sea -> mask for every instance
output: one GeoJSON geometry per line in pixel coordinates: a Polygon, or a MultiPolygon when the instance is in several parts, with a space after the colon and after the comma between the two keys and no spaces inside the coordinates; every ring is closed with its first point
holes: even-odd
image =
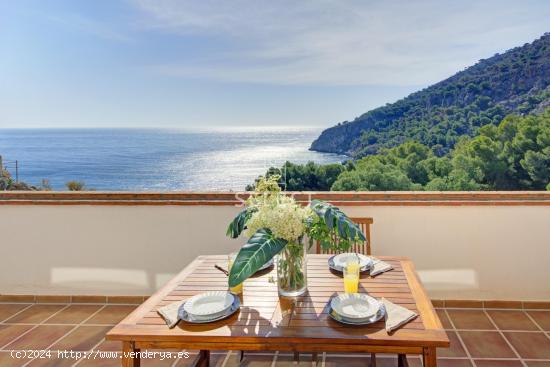
{"type": "Polygon", "coordinates": [[[54,190],[64,190],[67,181],[83,181],[89,189],[102,191],[241,191],[259,175],[264,174],[269,167],[281,167],[285,161],[300,163],[311,161],[322,164],[346,161],[346,156],[308,151],[310,144],[321,132],[321,128],[297,127],[247,127],[196,130],[176,129],[0,129],[0,153],[8,170],[15,178],[16,170],[16,160],[19,180],[38,187],[45,178],[54,190]]]}

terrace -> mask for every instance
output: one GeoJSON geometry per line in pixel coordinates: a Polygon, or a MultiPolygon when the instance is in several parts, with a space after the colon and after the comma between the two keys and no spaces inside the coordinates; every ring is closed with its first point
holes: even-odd
{"type": "MultiPolygon", "coordinates": [[[[225,237],[226,226],[239,209],[240,197],[233,193],[36,193],[0,192],[0,238],[3,242],[0,273],[0,366],[61,366],[120,366],[119,359],[57,358],[57,350],[90,351],[121,351],[120,343],[104,340],[105,333],[199,255],[225,254],[236,249],[243,243],[225,237]],[[13,359],[10,353],[30,349],[52,349],[52,358],[13,359]]],[[[331,193],[297,193],[295,197],[304,202],[314,197],[333,202],[352,217],[373,217],[372,248],[375,255],[407,256],[413,261],[451,342],[451,348],[438,350],[438,366],[550,366],[550,295],[548,261],[550,257],[550,193],[540,192],[427,193],[423,192],[331,193]]],[[[315,362],[307,353],[300,356],[300,365],[338,366],[345,363],[350,366],[368,366],[369,355],[320,353],[315,362]]],[[[249,352],[241,365],[256,366],[282,366],[295,364],[294,355],[272,352],[249,352]]],[[[184,366],[192,364],[194,358],[142,359],[143,366],[184,366]]],[[[218,366],[240,365],[238,352],[220,352],[212,354],[211,364],[218,366]]],[[[378,366],[396,365],[396,356],[380,354],[377,358],[378,366]]],[[[421,366],[421,359],[413,355],[408,358],[410,366],[421,366]]]]}

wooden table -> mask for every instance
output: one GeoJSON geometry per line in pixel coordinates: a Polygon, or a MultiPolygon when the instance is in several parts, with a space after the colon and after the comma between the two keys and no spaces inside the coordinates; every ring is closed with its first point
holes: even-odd
{"type": "Polygon", "coordinates": [[[200,256],[165,286],[111,330],[106,339],[123,341],[123,366],[139,366],[139,358],[128,352],[137,352],[142,349],[176,349],[200,350],[197,365],[208,366],[210,350],[255,350],[301,352],[349,352],[415,354],[423,354],[424,366],[436,366],[436,347],[449,347],[449,340],[410,260],[402,257],[379,257],[395,266],[393,270],[373,278],[363,274],[360,281],[360,292],[366,292],[375,297],[384,297],[395,303],[417,312],[419,317],[389,335],[385,330],[383,321],[366,326],[345,326],[334,321],[327,315],[327,303],[331,296],[343,291],[343,281],[340,274],[331,272],[327,265],[328,255],[308,255],[308,293],[295,299],[281,298],[277,294],[276,273],[274,268],[245,281],[241,310],[227,319],[213,323],[200,325],[181,322],[174,329],[169,329],[156,311],[161,306],[188,298],[206,290],[227,290],[227,277],[213,265],[226,266],[226,256],[200,256]]]}

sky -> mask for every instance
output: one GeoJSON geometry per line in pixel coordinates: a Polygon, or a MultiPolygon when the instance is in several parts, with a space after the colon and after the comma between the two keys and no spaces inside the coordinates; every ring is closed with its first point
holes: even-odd
{"type": "Polygon", "coordinates": [[[0,128],[97,127],[169,127],[191,128],[247,126],[310,126],[327,127],[355,117],[371,109],[394,101],[445,78],[481,59],[534,40],[550,29],[550,1],[546,0],[452,0],[391,0],[385,1],[355,0],[275,1],[253,0],[216,1],[156,0],[0,0],[0,128]]]}

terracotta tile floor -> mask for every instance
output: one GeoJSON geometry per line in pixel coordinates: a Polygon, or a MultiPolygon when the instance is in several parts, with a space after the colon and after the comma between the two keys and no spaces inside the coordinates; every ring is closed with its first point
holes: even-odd
{"type": "MultiPolygon", "coordinates": [[[[77,352],[102,351],[116,357],[121,347],[119,342],[104,341],[104,334],[115,324],[136,307],[135,305],[91,304],[42,304],[0,303],[0,367],[21,366],[120,366],[119,358],[103,358],[98,354],[88,359],[75,357],[77,352]],[[50,350],[51,354],[42,358],[17,359],[12,357],[13,353],[29,350],[50,350]],[[76,354],[64,356],[57,353],[66,350],[76,354]]],[[[438,308],[437,312],[451,340],[451,348],[438,350],[438,366],[445,367],[550,367],[550,310],[533,310],[438,308]]],[[[310,354],[301,354],[299,363],[290,354],[246,353],[244,361],[240,364],[238,352],[219,352],[212,354],[211,365],[227,367],[238,366],[258,367],[311,366],[315,364],[310,354]]],[[[316,362],[318,366],[332,367],[341,366],[352,367],[369,365],[369,355],[339,355],[327,353],[319,354],[316,362]]],[[[177,358],[176,351],[172,351],[175,358],[163,358],[142,359],[142,366],[191,366],[197,353],[190,351],[190,358],[177,358]]],[[[377,367],[397,366],[396,356],[378,355],[377,367]]],[[[411,367],[422,365],[420,357],[410,356],[408,360],[411,367]]]]}

